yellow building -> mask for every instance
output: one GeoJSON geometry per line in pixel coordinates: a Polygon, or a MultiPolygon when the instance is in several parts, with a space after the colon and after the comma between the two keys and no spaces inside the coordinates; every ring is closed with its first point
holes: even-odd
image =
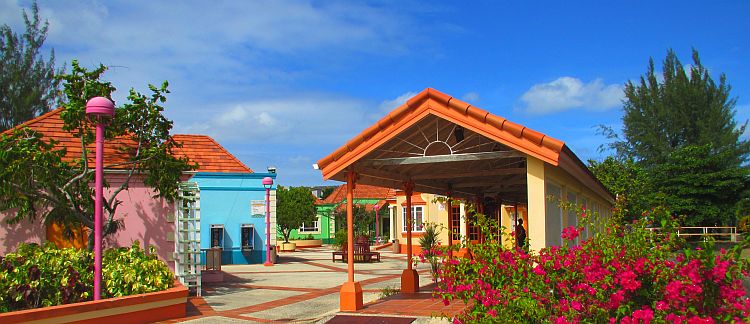
{"type": "MultiPolygon", "coordinates": [[[[500,117],[433,89],[425,89],[315,164],[322,172],[323,178],[348,182],[350,188],[359,183],[403,190],[403,203],[398,197],[391,212],[396,214],[391,219],[396,222],[394,237],[404,239],[407,256],[411,257],[418,242],[419,229],[403,220],[404,208],[419,217],[419,202],[424,201],[421,217],[429,221],[435,220],[447,225],[449,231],[462,237],[483,240],[481,233],[475,233],[471,217],[460,217],[463,209],[458,207],[458,218],[444,207],[428,205],[432,196],[417,193],[425,193],[476,202],[480,213],[497,218],[505,227],[511,227],[513,222],[510,211],[518,209],[524,222],[531,250],[536,251],[544,247],[561,244],[560,234],[564,227],[578,222],[575,215],[561,210],[557,200],[562,199],[584,205],[589,209],[608,216],[615,198],[596,178],[564,142],[500,117]]],[[[352,263],[349,270],[351,279],[342,287],[342,309],[356,309],[361,301],[361,288],[358,296],[352,263]]],[[[402,292],[410,292],[418,289],[418,276],[409,262],[402,276],[402,292]]]]}

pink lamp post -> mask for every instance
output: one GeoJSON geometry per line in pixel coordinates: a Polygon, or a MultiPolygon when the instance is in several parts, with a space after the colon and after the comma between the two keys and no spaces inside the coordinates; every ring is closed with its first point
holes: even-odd
{"type": "Polygon", "coordinates": [[[95,199],[94,232],[95,236],[94,243],[95,260],[94,271],[94,300],[101,300],[102,262],[102,224],[103,176],[103,159],[104,137],[104,127],[107,120],[114,117],[114,104],[109,99],[102,97],[94,97],[87,102],[86,107],[86,114],[96,121],[96,157],[95,161],[96,165],[95,174],[95,199]]]}
{"type": "Polygon", "coordinates": [[[270,223],[270,190],[273,184],[273,179],[270,177],[266,177],[262,179],[262,183],[266,191],[266,250],[267,254],[266,255],[266,261],[263,266],[273,266],[271,259],[271,255],[270,234],[271,230],[270,223]]]}
{"type": "Polygon", "coordinates": [[[376,234],[375,238],[376,244],[379,244],[379,220],[378,211],[379,207],[376,203],[373,207],[375,211],[376,221],[376,234]]]}

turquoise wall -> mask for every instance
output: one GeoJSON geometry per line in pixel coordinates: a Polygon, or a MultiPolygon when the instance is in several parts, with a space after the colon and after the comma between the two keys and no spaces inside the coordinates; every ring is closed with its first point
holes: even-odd
{"type": "MultiPolygon", "coordinates": [[[[276,174],[270,173],[209,173],[199,172],[190,181],[197,182],[200,190],[201,242],[201,249],[209,249],[211,244],[211,236],[210,225],[215,224],[224,225],[224,237],[222,257],[222,264],[243,264],[262,263],[266,260],[265,237],[265,212],[263,217],[251,217],[251,200],[265,200],[265,189],[262,184],[262,178],[267,177],[276,178],[276,174]],[[254,224],[254,243],[252,251],[241,251],[241,224],[254,224]]],[[[271,236],[275,235],[275,229],[271,229],[271,236]]],[[[202,261],[205,265],[205,255],[202,255],[202,261]]],[[[275,180],[272,190],[276,189],[275,180]]]]}

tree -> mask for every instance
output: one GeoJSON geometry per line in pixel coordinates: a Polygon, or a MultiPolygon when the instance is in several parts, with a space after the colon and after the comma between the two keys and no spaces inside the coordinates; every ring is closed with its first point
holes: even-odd
{"type": "Polygon", "coordinates": [[[20,36],[12,31],[7,24],[0,25],[0,94],[0,133],[50,110],[51,106],[55,104],[58,97],[60,80],[54,77],[56,73],[62,73],[62,69],[56,72],[54,65],[55,58],[54,49],[50,51],[48,60],[41,56],[40,50],[46,38],[48,29],[48,21],[41,25],[38,11],[38,6],[35,1],[32,5],[31,20],[24,9],[23,14],[26,30],[24,34],[20,36]]]}
{"type": "MultiPolygon", "coordinates": [[[[375,218],[375,213],[374,209],[368,211],[365,205],[358,204],[354,204],[352,208],[353,212],[354,229],[355,235],[358,234],[369,235],[371,230],[374,230],[375,218]]],[[[338,228],[347,229],[347,221],[346,204],[344,203],[335,211],[334,216],[338,228]]],[[[378,211],[383,214],[387,207],[383,206],[379,206],[382,208],[378,211]]]]}
{"type": "Polygon", "coordinates": [[[285,242],[289,242],[289,238],[292,230],[297,229],[304,223],[310,223],[317,220],[316,210],[314,205],[315,197],[311,194],[309,189],[304,187],[290,187],[288,188],[279,186],[276,193],[277,199],[277,221],[278,227],[281,232],[285,242]]]}
{"type": "Polygon", "coordinates": [[[665,161],[656,167],[653,173],[654,193],[652,200],[655,205],[667,206],[674,214],[687,216],[684,223],[688,226],[707,226],[726,225],[734,222],[735,211],[745,185],[745,181],[747,173],[745,169],[726,167],[725,160],[731,158],[731,152],[723,151],[714,154],[711,144],[701,146],[692,145],[679,148],[667,156],[665,161]]]}
{"type": "Polygon", "coordinates": [[[333,191],[337,188],[334,186],[327,186],[329,187],[324,187],[322,191],[321,198],[319,199],[326,199],[329,195],[333,193],[333,191]]]}
{"type": "MultiPolygon", "coordinates": [[[[0,136],[0,211],[15,211],[15,215],[5,220],[10,223],[16,223],[22,220],[42,217],[45,223],[55,222],[64,225],[68,235],[81,224],[89,228],[89,248],[93,248],[94,206],[93,178],[95,169],[88,167],[93,153],[89,148],[94,139],[94,124],[85,116],[85,103],[88,98],[99,96],[111,98],[111,94],[115,89],[110,83],[99,81],[106,68],[102,65],[91,71],[81,67],[73,60],[71,74],[62,75],[67,103],[63,105],[60,115],[63,122],[63,129],[81,140],[81,154],[73,161],[68,161],[66,149],[57,147],[56,142],[44,139],[44,134],[25,127],[17,128],[0,136]]],[[[122,222],[114,218],[121,201],[117,199],[118,194],[127,189],[134,176],[141,178],[144,184],[155,190],[156,196],[172,199],[176,197],[180,177],[184,172],[194,168],[186,159],[173,157],[171,150],[179,145],[168,135],[173,123],[162,115],[164,108],[160,105],[166,101],[167,85],[166,81],[158,88],[150,84],[151,96],[144,96],[131,88],[127,103],[116,108],[115,118],[107,128],[106,137],[108,141],[117,138],[116,143],[131,143],[115,148],[128,159],[118,165],[104,165],[105,169],[119,168],[125,171],[123,181],[114,189],[105,180],[105,187],[111,189],[109,196],[104,197],[103,206],[106,218],[102,233],[106,236],[114,233],[122,227],[122,222]]]]}
{"type": "Polygon", "coordinates": [[[625,87],[625,93],[622,140],[618,138],[611,129],[604,129],[604,133],[615,140],[609,147],[615,149],[619,160],[633,160],[637,165],[645,170],[653,182],[653,191],[648,203],[652,208],[660,205],[684,217],[689,225],[704,225],[725,224],[735,210],[734,205],[740,200],[748,172],[744,165],[750,151],[750,142],[739,139],[747,124],[738,125],[735,119],[736,98],[730,96],[731,86],[727,83],[725,74],[720,74],[718,85],[701,62],[697,51],[693,50],[693,65],[685,68],[670,48],[663,63],[662,79],[657,78],[654,68],[654,61],[650,59],[647,71],[638,83],[628,82],[625,87]]]}
{"type": "Polygon", "coordinates": [[[736,99],[730,97],[731,86],[727,83],[725,74],[720,74],[718,86],[701,63],[697,50],[693,50],[693,64],[687,72],[671,48],[663,63],[663,81],[658,79],[654,70],[653,59],[650,59],[646,75],[641,76],[639,84],[628,82],[625,87],[625,95],[623,123],[623,133],[626,140],[615,142],[623,154],[643,163],[645,167],[650,168],[665,161],[670,153],[680,148],[691,145],[711,145],[711,150],[716,153],[726,151],[730,152],[726,166],[739,165],[747,159],[747,155],[750,150],[750,142],[739,139],[748,123],[739,126],[734,118],[736,99]]]}
{"type": "Polygon", "coordinates": [[[631,159],[627,159],[622,161],[610,156],[601,162],[589,160],[589,168],[600,181],[610,192],[618,197],[615,207],[619,210],[625,221],[631,221],[640,218],[642,212],[648,209],[650,204],[649,196],[651,192],[652,183],[648,173],[631,159]]]}

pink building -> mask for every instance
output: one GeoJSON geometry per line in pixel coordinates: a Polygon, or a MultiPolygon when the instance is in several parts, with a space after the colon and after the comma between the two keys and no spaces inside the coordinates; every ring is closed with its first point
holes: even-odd
{"type": "MultiPolygon", "coordinates": [[[[154,192],[144,185],[142,179],[136,176],[130,182],[129,188],[119,193],[117,198],[123,202],[118,208],[115,218],[123,221],[125,228],[106,238],[105,247],[122,246],[127,247],[137,240],[143,245],[155,245],[160,258],[173,268],[173,253],[175,249],[174,235],[175,227],[175,219],[174,202],[163,199],[153,198],[154,192]]],[[[215,173],[250,174],[254,172],[237,159],[211,138],[204,135],[174,135],[173,139],[184,146],[174,151],[177,156],[186,157],[191,161],[198,164],[198,169],[184,174],[184,181],[192,178],[194,174],[202,172],[215,173]]],[[[73,240],[62,239],[60,229],[55,226],[45,226],[42,219],[24,220],[14,225],[7,224],[6,219],[13,214],[7,211],[0,214],[0,255],[13,251],[20,242],[41,243],[52,241],[59,245],[83,246],[87,239],[85,235],[73,240]]],[[[67,150],[66,160],[71,161],[81,158],[81,140],[62,130],[63,121],[59,118],[62,107],[20,125],[42,133],[45,140],[53,139],[59,142],[59,146],[67,150]]],[[[116,151],[115,146],[128,146],[127,141],[113,140],[105,144],[105,165],[118,161],[127,161],[127,156],[121,151],[116,151]]],[[[126,179],[122,169],[114,168],[105,170],[105,177],[111,188],[116,188],[126,179]]],[[[93,162],[93,153],[88,158],[93,162]]],[[[92,146],[88,152],[94,152],[92,146]]]]}

